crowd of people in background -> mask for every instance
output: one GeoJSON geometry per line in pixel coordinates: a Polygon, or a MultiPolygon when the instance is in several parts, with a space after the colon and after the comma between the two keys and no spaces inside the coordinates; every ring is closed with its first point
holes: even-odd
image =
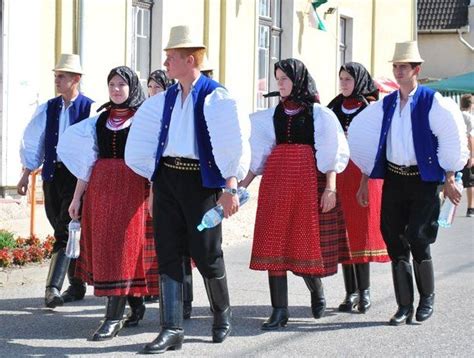
{"type": "Polygon", "coordinates": [[[267,271],[272,315],[262,323],[261,330],[281,330],[290,320],[287,271],[303,278],[309,290],[312,316],[319,320],[327,310],[322,278],[336,274],[341,263],[345,294],[338,311],[367,313],[371,306],[370,263],[391,263],[395,298],[398,308],[388,324],[395,325],[427,320],[434,312],[435,284],[433,259],[429,248],[437,238],[441,191],[446,199],[458,205],[462,197],[453,177],[461,170],[468,200],[467,216],[473,217],[474,155],[472,94],[461,97],[461,110],[450,100],[417,82],[423,61],[415,41],[396,43],[392,60],[393,74],[400,88],[380,100],[377,85],[363,65],[354,61],[342,65],[338,73],[341,92],[326,106],[319,103],[317,84],[302,61],[291,58],[278,61],[273,68],[278,90],[269,94],[280,97],[277,106],[248,116],[242,113],[239,103],[225,87],[213,80],[204,45],[193,38],[187,25],[172,27],[163,69],[152,72],[147,81],[148,99],[135,71],[123,65],[112,69],[107,77],[109,100],[97,109],[95,102],[78,91],[82,72],[78,55],[63,54],[53,72],[58,96],[39,106],[23,136],[20,153],[24,170],[18,185],[18,194],[26,195],[30,173],[42,166],[46,214],[54,230],[56,241],[46,283],[45,304],[49,309],[84,298],[87,284],[94,287],[94,295],[107,297],[104,318],[90,339],[95,342],[114,338],[123,327],[135,327],[144,316],[147,301],[159,299],[160,329],[157,338],[143,347],[142,353],[161,353],[181,349],[184,339],[183,320],[191,318],[193,295],[193,265],[203,278],[213,318],[212,341],[220,344],[232,333],[232,316],[222,244],[222,224],[200,232],[196,228],[205,212],[219,204],[226,219],[239,211],[238,187],[249,187],[255,177],[261,175],[251,257],[249,269],[267,271]],[[69,220],[81,220],[80,258],[66,257],[69,220]],[[414,280],[419,293],[418,307],[414,306],[414,280]],[[70,287],[60,294],[67,273],[70,287]],[[131,309],[124,318],[127,301],[131,309]]]}

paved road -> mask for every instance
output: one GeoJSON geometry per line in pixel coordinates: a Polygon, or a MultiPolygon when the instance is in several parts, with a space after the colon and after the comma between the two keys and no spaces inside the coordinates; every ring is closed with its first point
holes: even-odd
{"type": "MultiPolygon", "coordinates": [[[[259,329],[261,323],[270,313],[266,273],[249,270],[250,241],[238,243],[226,248],[226,257],[234,319],[234,333],[222,344],[211,344],[210,333],[211,319],[202,282],[195,270],[195,297],[193,318],[185,323],[185,343],[181,351],[167,353],[167,356],[223,356],[232,357],[251,356],[262,357],[278,355],[282,357],[311,356],[471,356],[474,351],[472,322],[474,317],[473,230],[474,220],[462,216],[466,211],[463,205],[452,229],[442,229],[433,249],[436,273],[436,303],[434,316],[425,323],[398,327],[387,326],[386,322],[395,311],[396,306],[393,293],[389,264],[374,264],[372,272],[372,308],[366,315],[337,313],[336,309],[343,295],[343,286],[341,274],[324,280],[328,302],[327,316],[317,321],[311,318],[309,304],[310,296],[301,278],[289,275],[289,298],[291,319],[287,328],[276,332],[264,332],[259,329]]],[[[0,289],[0,357],[25,356],[133,356],[147,342],[154,338],[158,329],[158,304],[149,305],[144,319],[137,328],[124,329],[117,338],[107,342],[90,342],[85,339],[92,334],[103,314],[104,300],[93,296],[90,290],[85,300],[77,304],[66,306],[53,311],[43,308],[43,283],[41,279],[22,285],[8,285],[0,289]]],[[[38,275],[46,275],[45,268],[41,267],[38,275]]]]}

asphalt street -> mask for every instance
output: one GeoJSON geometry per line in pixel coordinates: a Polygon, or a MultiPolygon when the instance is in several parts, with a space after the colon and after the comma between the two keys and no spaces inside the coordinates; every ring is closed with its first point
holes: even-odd
{"type": "MultiPolygon", "coordinates": [[[[388,356],[448,356],[465,357],[473,355],[474,281],[473,239],[474,218],[465,218],[465,203],[459,208],[453,228],[441,229],[437,242],[433,246],[436,282],[436,295],[435,312],[432,318],[422,324],[417,323],[396,327],[388,326],[387,321],[396,309],[389,264],[372,264],[372,308],[365,314],[338,313],[337,307],[344,296],[342,274],[324,279],[328,307],[326,316],[319,320],[312,319],[310,308],[310,295],[302,279],[289,274],[289,300],[291,317],[287,327],[273,332],[260,331],[260,324],[271,312],[266,272],[255,272],[248,269],[251,246],[250,239],[227,246],[225,250],[234,325],[232,334],[223,344],[213,344],[210,335],[212,321],[202,281],[198,272],[194,269],[195,297],[192,319],[184,322],[185,340],[182,351],[165,353],[169,357],[188,356],[216,356],[236,357],[355,356],[373,357],[388,356]]],[[[91,287],[83,301],[51,310],[43,308],[44,279],[48,268],[44,265],[37,268],[35,275],[39,277],[23,284],[8,284],[0,289],[0,357],[37,356],[57,357],[66,356],[132,356],[156,336],[159,329],[159,309],[157,303],[149,304],[144,319],[136,328],[123,329],[112,341],[92,342],[87,340],[98,325],[104,311],[104,298],[93,297],[91,287]]]]}

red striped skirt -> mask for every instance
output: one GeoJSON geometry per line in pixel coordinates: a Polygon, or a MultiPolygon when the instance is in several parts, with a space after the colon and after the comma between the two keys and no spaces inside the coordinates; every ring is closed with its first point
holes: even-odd
{"type": "Polygon", "coordinates": [[[339,202],[333,210],[323,214],[319,205],[326,183],[325,175],[317,171],[312,147],[308,145],[290,144],[282,144],[276,146],[268,158],[260,185],[258,203],[250,268],[256,270],[291,271],[297,274],[318,276],[323,277],[337,273],[337,263],[350,259],[344,221],[339,202]]]}
{"type": "Polygon", "coordinates": [[[337,186],[344,214],[349,241],[351,256],[352,258],[343,264],[351,264],[373,262],[386,262],[390,261],[380,229],[381,199],[383,180],[373,179],[369,180],[369,207],[361,207],[356,200],[356,194],[359,188],[360,181],[362,176],[361,172],[354,163],[350,161],[345,171],[337,176],[337,186]]]}
{"type": "Polygon", "coordinates": [[[146,180],[136,174],[126,166],[123,159],[101,159],[96,162],[84,197],[82,213],[82,221],[81,252],[76,269],[76,275],[94,287],[94,295],[99,296],[126,296],[158,295],[158,278],[150,273],[151,261],[147,262],[147,257],[154,253],[154,241],[147,238],[146,229],[146,198],[148,194],[146,187],[146,180]]]}

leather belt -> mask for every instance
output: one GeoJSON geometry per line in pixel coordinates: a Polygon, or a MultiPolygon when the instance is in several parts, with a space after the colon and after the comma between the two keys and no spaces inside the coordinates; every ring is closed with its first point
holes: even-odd
{"type": "Polygon", "coordinates": [[[405,176],[416,176],[420,174],[418,166],[400,166],[390,162],[387,162],[388,165],[387,168],[389,171],[398,175],[405,176]]]}
{"type": "Polygon", "coordinates": [[[195,171],[199,171],[200,167],[199,160],[177,157],[162,157],[163,165],[169,168],[175,169],[178,170],[195,171]]]}

